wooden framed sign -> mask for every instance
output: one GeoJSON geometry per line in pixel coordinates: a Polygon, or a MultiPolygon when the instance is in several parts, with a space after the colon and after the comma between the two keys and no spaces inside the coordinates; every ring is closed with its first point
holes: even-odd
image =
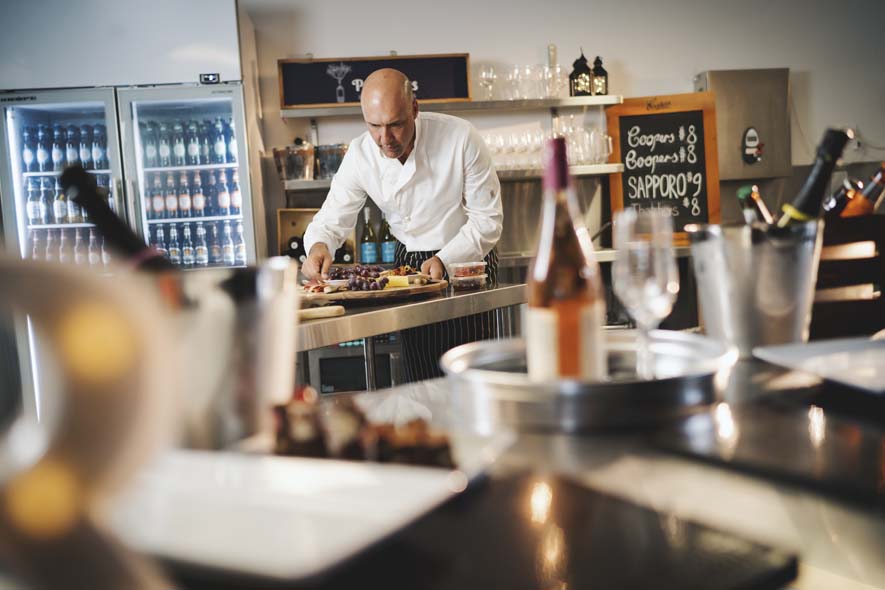
{"type": "Polygon", "coordinates": [[[404,73],[412,82],[418,101],[430,103],[464,101],[472,100],[469,75],[469,54],[452,54],[316,59],[292,59],[278,60],[278,68],[281,108],[286,109],[350,106],[358,105],[364,80],[373,71],[383,68],[394,68],[404,73]]]}
{"type": "Polygon", "coordinates": [[[613,161],[624,164],[624,173],[616,174],[611,184],[611,201],[612,213],[627,207],[670,209],[673,218],[676,243],[688,242],[682,227],[691,223],[719,223],[720,213],[718,160],[714,94],[710,92],[625,99],[623,103],[606,109],[608,129],[613,141],[613,161]]]}

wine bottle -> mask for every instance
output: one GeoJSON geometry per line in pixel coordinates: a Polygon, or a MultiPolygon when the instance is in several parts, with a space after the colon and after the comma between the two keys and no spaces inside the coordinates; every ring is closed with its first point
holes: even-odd
{"type": "Polygon", "coordinates": [[[603,332],[605,321],[605,298],[600,271],[589,233],[585,225],[569,178],[565,140],[560,137],[549,141],[545,151],[544,192],[538,249],[529,270],[526,333],[528,373],[531,379],[539,381],[566,378],[586,380],[600,380],[606,377],[607,371],[603,332]]]}
{"type": "Polygon", "coordinates": [[[781,217],[777,221],[778,227],[784,227],[795,224],[810,221],[819,217],[822,211],[822,206],[833,170],[846,144],[853,136],[852,130],[827,129],[822,140],[817,149],[815,162],[805,182],[792,202],[783,205],[781,217]]]}
{"type": "Polygon", "coordinates": [[[883,178],[883,172],[885,172],[885,162],[882,167],[873,175],[862,191],[858,191],[855,196],[846,206],[841,215],[843,217],[851,217],[867,215],[874,213],[885,189],[885,178],[883,178]]]}
{"type": "Polygon", "coordinates": [[[767,224],[773,223],[773,218],[770,212],[761,196],[759,189],[757,185],[747,185],[740,188],[737,193],[737,197],[740,203],[746,224],[751,224],[755,222],[763,222],[767,224]]]}
{"type": "Polygon", "coordinates": [[[360,262],[364,264],[377,264],[379,257],[379,248],[375,233],[370,218],[370,211],[367,206],[364,210],[364,216],[365,224],[360,246],[360,262]]]}
{"type": "Polygon", "coordinates": [[[382,214],[382,224],[380,242],[381,258],[381,262],[385,264],[393,264],[395,260],[396,244],[397,243],[395,237],[393,236],[386,218],[382,214]]]}
{"type": "Polygon", "coordinates": [[[859,180],[852,178],[846,178],[840,187],[823,202],[824,219],[831,219],[840,217],[842,213],[855,196],[860,194],[863,189],[863,185],[859,180]]]}

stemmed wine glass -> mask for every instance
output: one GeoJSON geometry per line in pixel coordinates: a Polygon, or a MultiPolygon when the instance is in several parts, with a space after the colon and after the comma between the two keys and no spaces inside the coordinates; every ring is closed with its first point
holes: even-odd
{"type": "Polygon", "coordinates": [[[485,100],[492,100],[493,96],[493,89],[494,83],[497,77],[493,65],[485,64],[480,67],[479,78],[480,85],[485,89],[485,100]]]}
{"type": "Polygon", "coordinates": [[[638,330],[637,375],[644,380],[654,379],[654,364],[649,345],[649,331],[655,328],[670,313],[679,290],[679,279],[672,242],[673,226],[669,209],[655,209],[639,210],[629,207],[614,216],[614,245],[616,252],[613,268],[613,290],[634,320],[638,330]]]}

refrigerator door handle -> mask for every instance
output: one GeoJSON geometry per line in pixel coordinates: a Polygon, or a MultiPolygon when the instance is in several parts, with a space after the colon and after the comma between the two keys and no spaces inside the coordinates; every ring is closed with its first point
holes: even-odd
{"type": "MultiPolygon", "coordinates": [[[[123,181],[119,178],[115,178],[114,181],[114,201],[117,208],[118,208],[122,205],[127,207],[127,204],[121,196],[125,194],[123,190],[123,181]]],[[[127,211],[114,210],[121,219],[125,219],[128,212],[128,208],[127,211]]]]}
{"type": "Polygon", "coordinates": [[[135,221],[137,218],[137,214],[135,206],[135,196],[137,189],[137,183],[133,180],[129,180],[129,189],[126,193],[126,201],[127,213],[131,221],[131,225],[136,226],[135,221]]]}

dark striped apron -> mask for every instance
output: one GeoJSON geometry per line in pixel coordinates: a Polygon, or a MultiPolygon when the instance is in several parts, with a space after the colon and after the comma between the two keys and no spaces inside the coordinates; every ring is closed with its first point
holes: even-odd
{"type": "MultiPolygon", "coordinates": [[[[438,360],[448,350],[462,344],[475,341],[495,338],[497,334],[497,320],[495,310],[401,331],[401,339],[403,351],[405,382],[414,382],[443,376],[438,360]]],[[[423,262],[436,255],[437,251],[407,251],[403,244],[397,243],[395,258],[395,265],[408,265],[419,270],[423,262]]],[[[497,250],[493,249],[484,259],[487,263],[488,283],[497,284],[498,257],[497,250]]]]}

